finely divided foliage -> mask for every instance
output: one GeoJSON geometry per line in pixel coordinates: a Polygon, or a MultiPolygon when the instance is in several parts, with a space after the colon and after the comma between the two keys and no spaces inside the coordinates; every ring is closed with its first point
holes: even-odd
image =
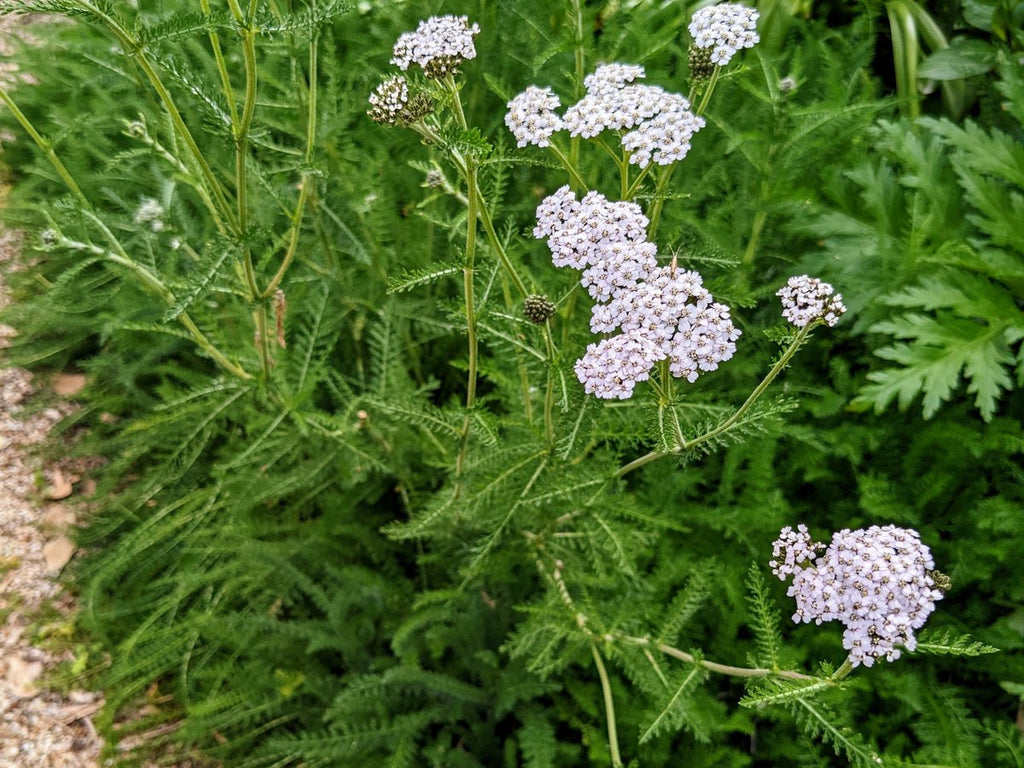
{"type": "MultiPolygon", "coordinates": [[[[999,130],[941,120],[877,124],[879,154],[864,153],[864,134],[889,102],[876,99],[873,16],[862,11],[843,29],[727,3],[690,11],[683,3],[484,2],[421,19],[416,4],[301,2],[40,0],[17,7],[71,14],[76,22],[41,28],[45,44],[16,54],[39,84],[0,85],[3,158],[18,180],[5,216],[31,233],[11,320],[20,330],[11,356],[41,372],[79,366],[91,382],[69,424],[83,454],[105,456],[73,576],[83,600],[65,679],[79,686],[83,672],[108,692],[99,724],[112,744],[133,730],[166,736],[186,752],[240,768],[358,765],[563,768],[605,765],[770,766],[801,758],[809,765],[1010,765],[1024,750],[1013,722],[1023,674],[1016,631],[1024,564],[1007,552],[1021,534],[1020,358],[1019,188],[1018,104],[999,130]],[[923,394],[930,422],[853,412],[923,394]],[[943,410],[963,370],[985,422],[943,410]],[[793,580],[788,594],[767,572],[793,580]],[[810,532],[835,531],[828,546],[810,532]]],[[[1002,63],[1004,97],[1024,93],[1020,66],[1002,63]]]]}

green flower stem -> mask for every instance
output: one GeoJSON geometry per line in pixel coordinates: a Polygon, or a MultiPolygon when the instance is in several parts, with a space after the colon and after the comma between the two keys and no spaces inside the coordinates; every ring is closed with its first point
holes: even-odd
{"type": "Polygon", "coordinates": [[[817,320],[800,329],[793,341],[769,372],[751,393],[745,402],[724,422],[708,432],[688,442],[682,442],[670,451],[653,451],[620,467],[613,476],[613,480],[619,478],[663,456],[677,454],[682,451],[691,449],[712,439],[732,427],[750,408],[758,400],[768,387],[788,364],[807,338],[811,330],[823,321],[817,320]]]}
{"type": "Polygon", "coordinates": [[[763,208],[759,208],[756,215],[751,229],[751,233],[745,250],[742,259],[743,265],[749,265],[753,263],[760,237],[767,218],[767,211],[763,208]]]}
{"type": "MultiPolygon", "coordinates": [[[[208,33],[209,38],[228,108],[229,115],[233,124],[237,122],[237,108],[234,94],[219,38],[217,32],[211,28],[208,33]]],[[[200,0],[201,10],[208,19],[211,15],[211,8],[208,0],[200,0]]]]}
{"type": "MultiPolygon", "coordinates": [[[[131,259],[115,241],[115,249],[120,252],[113,252],[94,245],[62,237],[57,241],[60,245],[69,249],[90,253],[127,269],[137,277],[144,287],[157,295],[168,305],[173,306],[176,302],[176,298],[159,277],[144,266],[131,259]]],[[[202,349],[219,365],[234,376],[243,380],[252,380],[252,375],[230,360],[209,340],[192,319],[186,310],[178,316],[179,322],[183,325],[196,344],[202,349]]],[[[86,213],[92,221],[98,221],[92,214],[86,213]]],[[[108,229],[103,227],[107,234],[112,237],[108,229]]]]}
{"type": "Polygon", "coordinates": [[[453,98],[453,104],[455,108],[457,121],[462,130],[468,130],[468,124],[464,112],[459,93],[459,89],[453,74],[449,73],[441,82],[451,94],[453,98]]]}
{"type": "Polygon", "coordinates": [[[546,320],[544,328],[544,337],[546,349],[548,371],[544,405],[544,421],[546,441],[551,445],[554,441],[554,423],[553,416],[555,381],[553,368],[556,355],[550,324],[550,320],[546,320]]]}
{"type": "Polygon", "coordinates": [[[608,738],[613,768],[619,768],[623,765],[618,742],[615,712],[609,677],[596,643],[592,642],[591,647],[601,684],[606,713],[608,738]]]}
{"type": "Polygon", "coordinates": [[[695,114],[698,117],[703,115],[710,100],[710,98],[718,82],[720,76],[721,66],[716,65],[704,91],[701,102],[695,114]]]}
{"type": "Polygon", "coordinates": [[[460,436],[460,449],[456,460],[455,475],[456,480],[455,493],[457,497],[461,489],[460,481],[465,468],[476,389],[478,363],[477,359],[478,345],[476,333],[476,321],[474,301],[474,267],[478,213],[477,209],[480,199],[477,188],[477,172],[475,164],[467,158],[466,165],[467,199],[467,227],[465,253],[465,261],[463,270],[464,284],[464,296],[466,315],[468,343],[468,363],[466,405],[466,412],[460,436]]]}
{"type": "Polygon", "coordinates": [[[645,637],[636,637],[620,634],[612,634],[609,639],[620,641],[646,648],[651,647],[666,655],[688,663],[697,665],[711,672],[735,677],[752,678],[777,677],[783,679],[807,681],[817,680],[815,677],[791,670],[776,670],[764,668],[749,668],[732,666],[697,658],[693,655],[663,643],[656,643],[645,637]]]}
{"type": "Polygon", "coordinates": [[[665,200],[665,191],[676,165],[672,164],[663,170],[658,176],[654,194],[654,201],[651,209],[648,233],[649,238],[653,240],[659,223],[665,200]]]}
{"type": "MultiPolygon", "coordinates": [[[[589,190],[588,186],[582,178],[577,170],[573,161],[563,153],[559,147],[554,142],[550,142],[549,147],[569,173],[572,187],[575,191],[581,190],[585,192],[589,190]]],[[[570,156],[572,150],[570,148],[570,156]]]]}
{"type": "Polygon", "coordinates": [[[831,677],[832,681],[838,681],[843,679],[849,675],[854,668],[853,664],[850,658],[847,658],[839,668],[835,671],[831,677]]]}
{"type": "Polygon", "coordinates": [[[193,160],[198,167],[216,203],[219,214],[236,234],[241,234],[237,220],[219,181],[184,121],[173,98],[144,52],[142,43],[134,37],[114,18],[100,9],[90,0],[74,0],[77,6],[94,16],[110,29],[121,45],[143,71],[164,107],[167,111],[175,131],[185,143],[193,160]]]}
{"type": "MultiPolygon", "coordinates": [[[[582,4],[580,0],[572,0],[572,8],[574,25],[573,30],[575,94],[577,100],[582,97],[584,85],[585,59],[586,48],[584,42],[584,22],[582,4]]],[[[569,166],[573,168],[578,167],[581,141],[579,136],[570,138],[569,166]]],[[[586,185],[581,186],[585,189],[586,185]]]]}
{"type": "MultiPolygon", "coordinates": [[[[312,178],[307,177],[302,179],[298,201],[292,217],[290,240],[282,262],[263,293],[262,298],[269,298],[279,286],[296,255],[301,231],[301,224],[305,209],[313,183],[312,178]]],[[[313,160],[317,130],[318,90],[318,39],[315,34],[310,42],[309,55],[309,87],[307,108],[305,165],[310,166],[313,160]]]]}
{"type": "Polygon", "coordinates": [[[4,88],[0,85],[0,98],[44,154],[53,166],[57,173],[68,188],[87,208],[91,208],[91,204],[59,157],[55,153],[52,143],[46,139],[38,132],[33,124],[20,109],[4,88]]]}

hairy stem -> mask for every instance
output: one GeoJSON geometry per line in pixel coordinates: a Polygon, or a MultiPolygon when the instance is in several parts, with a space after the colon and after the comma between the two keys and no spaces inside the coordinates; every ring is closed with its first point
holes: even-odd
{"type": "Polygon", "coordinates": [[[12,113],[50,162],[62,180],[69,189],[86,207],[91,208],[91,204],[76,182],[74,178],[54,151],[52,143],[46,139],[38,132],[33,124],[24,114],[2,86],[0,88],[0,98],[12,113]]]}
{"type": "Polygon", "coordinates": [[[596,643],[592,642],[591,646],[593,655],[601,683],[606,715],[609,746],[611,754],[613,768],[619,768],[623,765],[618,742],[615,712],[609,677],[596,643]]]}
{"type": "Polygon", "coordinates": [[[666,655],[688,663],[697,665],[711,672],[736,677],[751,678],[775,677],[785,679],[809,681],[818,678],[791,670],[776,670],[764,668],[750,668],[727,665],[703,659],[699,659],[693,655],[663,643],[654,643],[647,637],[636,637],[620,634],[614,634],[610,638],[646,648],[651,647],[666,655]]]}
{"type": "MultiPolygon", "coordinates": [[[[265,299],[272,295],[282,281],[296,255],[300,236],[302,219],[313,182],[311,178],[307,177],[301,181],[299,198],[291,222],[290,240],[282,262],[261,296],[265,299]]],[[[315,34],[309,44],[309,87],[307,108],[305,165],[312,165],[316,138],[318,101],[318,39],[315,34]]],[[[315,9],[315,2],[311,7],[315,9]]]]}

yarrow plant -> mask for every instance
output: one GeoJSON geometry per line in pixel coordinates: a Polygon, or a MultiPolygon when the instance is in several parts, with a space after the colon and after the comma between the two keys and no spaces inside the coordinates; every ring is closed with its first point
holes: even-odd
{"type": "MultiPolygon", "coordinates": [[[[511,341],[515,351],[543,361],[544,384],[531,382],[539,369],[520,365],[525,419],[534,419],[533,393],[540,393],[544,448],[525,463],[544,457],[524,480],[521,501],[559,465],[554,456],[570,456],[584,413],[574,414],[561,359],[576,359],[571,369],[587,397],[623,401],[652,392],[655,408],[654,449],[598,480],[584,482],[588,499],[560,521],[584,517],[613,481],[662,457],[699,454],[727,444],[732,435],[786,410],[787,405],[757,403],[817,327],[835,325],[847,309],[831,285],[805,275],[792,278],[778,293],[784,319],[797,329],[783,336],[785,349],[744,402],[709,424],[685,427],[678,413],[686,397],[676,391],[676,379],[692,384],[736,356],[741,335],[730,307],[710,294],[702,274],[660,254],[655,237],[674,169],[684,161],[707,124],[704,114],[723,70],[741,50],[757,44],[757,11],[734,3],[698,10],[691,20],[691,90],[686,96],[646,82],[646,68],[627,62],[602,63],[585,75],[582,56],[575,61],[583,95],[567,106],[552,86],[530,85],[507,101],[504,122],[518,148],[536,147],[552,153],[568,174],[568,182],[540,199],[531,231],[534,238],[544,242],[553,267],[577,270],[578,284],[592,299],[584,324],[578,301],[554,300],[529,287],[509,249],[510,238],[497,235],[493,210],[479,182],[490,147],[467,121],[455,78],[460,64],[476,56],[473,39],[480,29],[465,17],[436,17],[398,38],[392,62],[404,70],[418,65],[435,83],[417,95],[423,84],[397,76],[386,80],[370,98],[370,116],[376,121],[410,127],[452,164],[455,180],[431,166],[424,186],[465,206],[465,246],[462,270],[467,351],[465,408],[449,493],[406,525],[418,537],[474,492],[474,479],[466,474],[478,405],[476,397],[480,329],[491,334],[495,344],[511,341]],[[479,327],[475,270],[478,227],[501,270],[506,307],[479,327]],[[580,149],[588,143],[618,171],[617,197],[586,182],[601,178],[580,149]],[[562,356],[552,328],[562,327],[561,344],[576,344],[580,325],[598,338],[562,356]],[[439,91],[437,111],[410,108],[415,100],[439,91]],[[492,325],[498,316],[525,324],[502,331],[492,325]],[[512,291],[519,291],[518,314],[512,315],[512,291]]],[[[560,603],[572,613],[574,630],[589,642],[604,694],[612,765],[622,765],[610,685],[599,644],[641,645],[656,670],[651,649],[708,671],[785,684],[832,686],[856,667],[914,646],[914,635],[941,596],[926,573],[933,563],[914,533],[891,528],[838,534],[815,568],[811,563],[825,547],[811,543],[804,528],[781,535],[772,565],[779,576],[793,576],[800,620],[844,620],[849,659],[836,673],[818,677],[780,668],[741,668],[708,661],[668,645],[614,631],[597,636],[590,617],[575,602],[566,577],[570,566],[548,554],[562,526],[548,523],[545,534],[523,531],[537,546],[536,563],[560,603]]],[[[475,552],[465,582],[504,536],[520,505],[515,501],[475,552]]],[[[410,274],[408,286],[454,272],[445,265],[430,275],[410,274]]],[[[492,483],[518,472],[514,465],[492,483]]]]}
{"type": "Polygon", "coordinates": [[[785,527],[773,546],[772,572],[781,579],[793,578],[787,594],[796,599],[797,608],[792,621],[818,624],[839,620],[845,627],[842,646],[849,651],[849,663],[855,667],[862,664],[869,667],[880,657],[893,662],[901,656],[901,647],[913,652],[918,644],[913,631],[921,628],[944,594],[937,586],[931,553],[916,531],[892,526],[872,526],[863,530],[844,529],[834,534],[828,546],[813,542],[806,526],[801,524],[795,529],[785,527]]]}
{"type": "MultiPolygon", "coordinates": [[[[80,0],[23,0],[49,9],[62,4],[111,28],[125,56],[103,76],[123,76],[130,94],[147,78],[163,112],[157,120],[151,99],[126,116],[108,154],[125,166],[123,191],[101,175],[77,188],[72,174],[100,153],[69,153],[71,167],[59,165],[65,143],[28,131],[76,197],[74,206],[43,204],[38,281],[73,299],[74,331],[101,355],[88,369],[107,403],[143,398],[152,416],[120,442],[102,494],[129,485],[107,512],[96,535],[119,546],[83,592],[97,605],[115,592],[132,598],[89,615],[111,642],[138,650],[111,673],[128,708],[152,680],[175,677],[187,699],[188,734],[212,734],[210,759],[265,764],[666,765],[693,739],[711,747],[685,752],[694,765],[763,763],[783,753],[792,729],[845,750],[856,766],[879,762],[832,706],[853,669],[942,646],[924,625],[946,585],[916,533],[891,526],[836,533],[831,544],[815,543],[804,526],[780,534],[771,568],[791,583],[797,622],[843,622],[846,662],[795,667],[806,628],[784,639],[761,562],[742,575],[751,550],[765,553],[794,496],[823,471],[798,465],[842,416],[839,408],[784,428],[804,381],[778,393],[773,386],[812,335],[837,324],[846,309],[833,286],[804,274],[775,294],[774,269],[754,270],[763,211],[797,187],[771,177],[793,154],[758,151],[774,130],[811,122],[812,66],[835,52],[786,51],[737,67],[758,39],[756,10],[729,3],[692,14],[689,83],[674,43],[690,19],[686,4],[640,3],[612,18],[603,37],[586,34],[601,6],[570,0],[568,9],[487,6],[489,20],[546,11],[545,23],[501,31],[505,47],[542,38],[545,51],[476,49],[481,27],[468,16],[435,16],[384,42],[392,64],[363,94],[367,116],[352,114],[349,87],[367,54],[349,43],[384,27],[396,12],[369,2],[352,23],[338,18],[345,0],[209,5],[182,23],[167,11],[80,0]],[[747,748],[751,719],[726,710],[733,705],[772,710],[757,728],[788,718],[760,755],[747,748]],[[752,194],[759,201],[745,252],[726,225],[752,194]],[[673,16],[651,42],[647,68],[631,62],[628,43],[673,16]],[[527,86],[525,62],[562,62],[573,68],[527,86]],[[588,690],[602,703],[608,740],[595,739],[588,690]],[[100,344],[80,328],[104,300],[100,344]],[[782,56],[802,86],[780,97],[782,56]],[[214,105],[226,134],[186,106],[214,105]],[[724,701],[738,686],[709,683],[716,674],[744,681],[739,702],[724,701]],[[133,358],[139,333],[165,340],[133,358]],[[746,623],[734,616],[744,584],[750,597],[746,623]],[[716,151],[737,136],[745,152],[716,151]],[[771,129],[747,118],[772,111],[771,129]],[[132,281],[164,307],[141,301],[132,281]],[[734,87],[727,108],[711,99],[734,87]],[[154,377],[146,366],[173,357],[154,377]],[[261,706],[238,717],[242,700],[261,706]],[[198,38],[174,52],[181,34],[198,38]],[[420,160],[394,161],[426,147],[420,160]]],[[[43,174],[37,189],[49,195],[55,176],[43,174]]]]}

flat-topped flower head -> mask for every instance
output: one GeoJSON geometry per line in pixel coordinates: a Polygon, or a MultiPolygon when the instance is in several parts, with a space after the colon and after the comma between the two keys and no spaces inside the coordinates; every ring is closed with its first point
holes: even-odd
{"type": "Polygon", "coordinates": [[[636,383],[647,380],[651,369],[658,356],[657,347],[640,338],[626,334],[622,334],[588,345],[586,353],[576,363],[575,372],[586,393],[604,399],[627,399],[632,396],[636,383]]]}
{"type": "Polygon", "coordinates": [[[791,277],[786,286],[775,293],[782,301],[784,318],[797,327],[805,327],[814,320],[821,319],[831,327],[835,326],[839,319],[846,311],[841,294],[835,293],[832,285],[806,275],[791,277]]]}
{"type": "Polygon", "coordinates": [[[677,94],[663,92],[658,101],[657,114],[641,123],[633,130],[623,136],[622,147],[631,152],[629,162],[645,169],[651,162],[661,165],[668,165],[683,159],[691,148],[691,140],[695,133],[705,126],[705,120],[691,112],[688,100],[677,94]]]}
{"type": "Polygon", "coordinates": [[[871,666],[876,659],[884,657],[889,661],[899,658],[902,648],[913,651],[917,643],[914,632],[922,626],[943,594],[932,576],[934,565],[929,548],[921,542],[916,531],[891,526],[876,526],[854,531],[846,529],[834,534],[828,547],[812,542],[805,526],[800,525],[795,533],[789,526],[783,529],[773,548],[772,571],[782,579],[794,577],[787,593],[796,599],[797,609],[792,619],[799,623],[839,621],[846,626],[842,645],[850,652],[849,659],[853,665],[871,666]]]}
{"type": "Polygon", "coordinates": [[[402,34],[398,39],[393,49],[392,63],[404,71],[414,64],[420,66],[428,78],[438,79],[457,72],[462,61],[476,58],[474,38],[481,31],[477,24],[470,25],[466,16],[445,15],[433,17],[421,22],[416,31],[402,34]]]}
{"type": "Polygon", "coordinates": [[[551,135],[563,128],[562,119],[553,111],[560,107],[560,101],[550,88],[541,88],[531,85],[523,92],[507,103],[508,111],[505,118],[505,123],[517,140],[517,146],[524,147],[528,144],[544,147],[549,146],[551,135]]]}
{"type": "Polygon", "coordinates": [[[702,49],[711,49],[710,61],[720,66],[727,65],[736,52],[744,48],[751,48],[760,41],[755,27],[760,13],[755,9],[734,3],[724,3],[718,5],[701,8],[693,14],[689,27],[695,46],[702,49]]]}
{"type": "Polygon", "coordinates": [[[546,238],[554,265],[560,267],[569,266],[583,271],[610,256],[602,251],[607,245],[646,242],[646,228],[649,220],[635,203],[610,201],[598,192],[591,192],[578,201],[569,186],[564,186],[538,205],[534,237],[546,238]]]}

